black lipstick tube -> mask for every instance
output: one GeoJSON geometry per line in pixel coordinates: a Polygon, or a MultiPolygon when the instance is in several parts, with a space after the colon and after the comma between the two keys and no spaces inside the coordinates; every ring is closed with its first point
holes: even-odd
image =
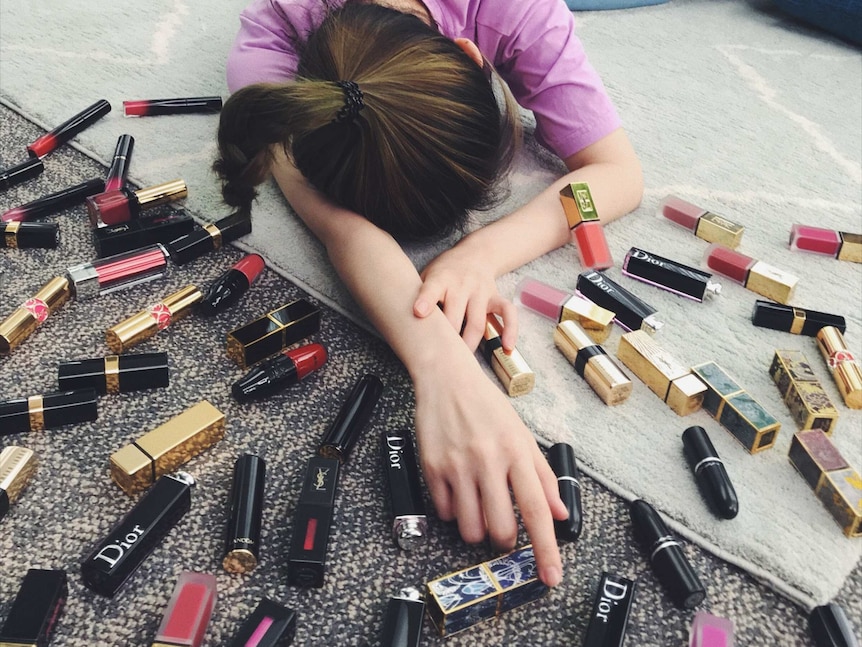
{"type": "Polygon", "coordinates": [[[393,518],[392,530],[394,541],[402,550],[413,550],[425,541],[427,533],[427,520],[422,493],[418,466],[411,436],[408,432],[384,430],[381,434],[381,455],[393,518]]]}
{"type": "Polygon", "coordinates": [[[89,421],[97,420],[97,395],[93,388],[73,391],[60,391],[0,402],[0,436],[21,432],[36,431],[89,421]]]}
{"type": "Polygon", "coordinates": [[[723,519],[732,519],[737,516],[739,509],[739,502],[735,490],[725,467],[704,429],[699,426],[693,426],[686,429],[682,435],[684,455],[693,473],[699,489],[712,512],[723,519]]]}
{"type": "Polygon", "coordinates": [[[101,99],[86,108],[52,130],[33,141],[27,148],[30,155],[41,159],[50,153],[104,116],[111,110],[111,105],[107,100],[101,99]]]}
{"type": "Polygon", "coordinates": [[[227,647],[248,647],[252,645],[256,647],[286,647],[292,644],[296,632],[297,620],[295,611],[267,598],[262,598],[253,612],[243,623],[227,647]]]}
{"type": "Polygon", "coordinates": [[[39,158],[30,158],[18,164],[0,171],[0,191],[4,191],[16,185],[28,180],[36,177],[44,171],[44,164],[39,158]]]}
{"type": "Polygon", "coordinates": [[[143,100],[133,100],[123,101],[124,115],[128,117],[200,113],[217,113],[223,108],[223,99],[219,96],[206,96],[202,97],[176,98],[143,100]]]}
{"type": "Polygon", "coordinates": [[[833,602],[816,607],[809,613],[809,628],[816,647],[859,647],[859,642],[855,636],[853,629],[842,607],[833,602]]]}
{"type": "Polygon", "coordinates": [[[420,643],[423,617],[425,608],[425,603],[419,591],[413,587],[406,587],[388,601],[381,636],[380,647],[419,647],[420,643]]]}
{"type": "Polygon", "coordinates": [[[370,419],[383,390],[383,384],[379,378],[372,374],[366,374],[356,383],[341,408],[336,418],[327,430],[318,448],[318,452],[321,456],[338,459],[342,464],[346,461],[361,432],[370,419]]]}
{"type": "Polygon", "coordinates": [[[133,391],[167,387],[169,383],[168,355],[164,352],[118,355],[110,355],[105,357],[61,362],[58,367],[58,385],[61,390],[95,389],[98,394],[115,394],[133,391]]]}
{"type": "Polygon", "coordinates": [[[12,605],[7,618],[0,632],[0,644],[4,647],[48,647],[56,623],[64,608],[68,595],[67,573],[63,570],[29,569],[12,605]]]}
{"type": "Polygon", "coordinates": [[[118,139],[111,164],[105,180],[105,187],[102,191],[111,191],[121,189],[125,187],[132,154],[134,147],[135,139],[129,134],[122,134],[118,139]]]}
{"type": "Polygon", "coordinates": [[[666,589],[675,605],[680,608],[691,609],[700,604],[706,597],[706,590],[686,557],[680,544],[671,534],[655,509],[644,500],[636,500],[631,503],[630,512],[636,539],[645,550],[656,576],[666,589]]]}
{"type": "Polygon", "coordinates": [[[265,475],[265,462],[260,457],[250,454],[242,454],[235,463],[232,486],[229,501],[229,511],[222,567],[228,572],[242,574],[251,572],[257,565],[259,560],[260,540],[264,497],[265,475]]]}
{"type": "Polygon", "coordinates": [[[8,222],[15,221],[22,222],[41,218],[82,203],[88,197],[104,191],[105,183],[101,178],[92,178],[84,182],[77,184],[11,209],[0,215],[0,220],[8,222]]]}
{"type": "Polygon", "coordinates": [[[194,485],[194,479],[184,471],[162,476],[153,486],[95,548],[82,564],[82,579],[88,588],[101,595],[113,597],[116,593],[191,507],[191,490],[194,485]]]}
{"type": "Polygon", "coordinates": [[[92,230],[93,243],[96,249],[97,257],[102,258],[130,251],[155,244],[164,244],[184,234],[194,230],[195,224],[194,219],[184,211],[178,211],[170,214],[144,219],[140,219],[96,228],[92,230]]]}
{"type": "Polygon", "coordinates": [[[220,248],[226,243],[230,242],[251,232],[252,228],[250,216],[239,213],[234,213],[218,221],[206,225],[168,243],[167,247],[175,264],[181,266],[186,264],[210,252],[220,248]]]}
{"type": "Polygon", "coordinates": [[[591,270],[581,273],[578,277],[576,285],[577,291],[592,302],[615,313],[614,321],[627,331],[640,330],[653,334],[664,325],[654,317],[656,309],[606,276],[602,272],[591,270]]]}
{"type": "Polygon", "coordinates": [[[795,307],[764,300],[756,300],[752,316],[752,322],[755,326],[807,336],[815,337],[821,328],[828,326],[833,326],[837,328],[844,334],[846,330],[846,321],[843,316],[795,307]]]}
{"type": "Polygon", "coordinates": [[[583,514],[580,479],[573,448],[568,443],[556,443],[548,449],[548,461],[557,478],[560,497],[566,506],[569,515],[567,519],[562,521],[554,520],[556,538],[567,541],[575,541],[579,536],[582,530],[583,520],[583,514]]]}
{"type": "Polygon", "coordinates": [[[44,222],[40,223],[20,222],[14,221],[12,222],[0,222],[0,248],[56,248],[59,242],[59,224],[44,222]]]}
{"type": "Polygon", "coordinates": [[[607,572],[603,572],[595,597],[590,620],[582,647],[623,647],[628,620],[634,597],[636,581],[607,572]]]}
{"type": "Polygon", "coordinates": [[[626,255],[621,270],[624,275],[678,295],[700,302],[720,294],[721,290],[721,285],[711,280],[712,274],[654,254],[633,246],[626,255]]]}

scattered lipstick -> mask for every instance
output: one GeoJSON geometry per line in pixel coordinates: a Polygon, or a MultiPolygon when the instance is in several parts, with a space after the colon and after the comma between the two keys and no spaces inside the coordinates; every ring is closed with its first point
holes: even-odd
{"type": "Polygon", "coordinates": [[[682,434],[682,438],[685,457],[693,473],[698,486],[710,509],[718,516],[725,519],[732,519],[737,516],[739,509],[739,504],[737,496],[724,464],[715,449],[705,430],[699,426],[693,426],[686,429],[682,434]]]}
{"type": "Polygon", "coordinates": [[[538,280],[528,278],[521,281],[516,288],[515,299],[525,307],[555,322],[560,323],[567,320],[572,320],[579,324],[596,343],[601,343],[606,340],[610,333],[610,327],[614,317],[614,313],[577,294],[559,290],[538,280]]]}
{"type": "Polygon", "coordinates": [[[30,158],[16,165],[0,171],[0,191],[5,191],[11,187],[33,178],[41,174],[44,170],[43,162],[37,158],[30,158]]]}
{"type": "Polygon", "coordinates": [[[516,348],[507,352],[503,347],[501,338],[502,328],[500,321],[494,313],[488,313],[486,320],[485,332],[479,343],[479,350],[505,388],[507,393],[511,397],[516,397],[531,392],[535,384],[535,374],[527,363],[522,354],[516,348]]]}
{"type": "Polygon", "coordinates": [[[403,550],[413,550],[426,541],[427,533],[427,520],[422,493],[418,466],[411,436],[408,432],[384,430],[381,434],[381,446],[384,472],[393,521],[392,531],[395,542],[403,550]]]}
{"type": "Polygon", "coordinates": [[[190,233],[171,241],[167,246],[174,264],[181,266],[214,250],[222,247],[224,243],[230,242],[251,232],[252,227],[250,217],[240,213],[235,213],[220,220],[209,224],[190,233]]]}
{"type": "Polygon", "coordinates": [[[26,147],[30,155],[41,159],[71,139],[105,115],[111,110],[111,104],[106,100],[102,99],[81,111],[49,132],[41,136],[26,147]]]}
{"type": "Polygon", "coordinates": [[[703,612],[699,612],[695,614],[691,627],[689,647],[734,647],[734,626],[732,621],[703,612]]]}
{"type": "Polygon", "coordinates": [[[34,223],[13,221],[15,222],[0,222],[0,248],[14,249],[19,248],[56,248],[59,242],[59,225],[55,223],[34,223]]]}
{"type": "Polygon", "coordinates": [[[830,256],[839,260],[862,263],[862,234],[849,233],[805,225],[795,224],[791,227],[789,246],[792,251],[805,251],[830,256]]]}
{"type": "Polygon", "coordinates": [[[230,269],[217,278],[205,293],[198,307],[198,313],[203,316],[209,317],[225,311],[237,303],[262,272],[265,266],[265,260],[258,254],[249,254],[244,257],[230,269]]]}
{"type": "Polygon", "coordinates": [[[92,298],[128,288],[163,277],[167,274],[168,258],[166,250],[160,245],[153,245],[70,267],[65,271],[76,298],[80,300],[92,298]]]}
{"type": "Polygon", "coordinates": [[[335,419],[325,433],[318,448],[318,452],[321,456],[337,459],[342,463],[346,461],[350,452],[358,439],[360,434],[370,419],[383,390],[383,384],[379,378],[372,374],[366,374],[360,378],[351,391],[335,419]]]}
{"type": "Polygon", "coordinates": [[[106,342],[111,351],[118,354],[143,341],[152,337],[172,324],[188,316],[202,297],[200,290],[194,285],[189,285],[167,296],[160,302],[153,304],[148,308],[109,328],[106,332],[106,342]]]}
{"type": "Polygon", "coordinates": [[[314,343],[302,346],[291,350],[285,351],[277,356],[254,367],[242,378],[232,385],[232,396],[240,402],[245,402],[255,399],[267,397],[297,383],[315,370],[324,365],[327,359],[326,349],[322,345],[314,343]]]}
{"type": "Polygon", "coordinates": [[[11,647],[48,647],[57,621],[63,611],[68,596],[67,573],[62,570],[29,569],[13,602],[7,618],[0,632],[0,645],[11,647]]]}
{"type": "Polygon", "coordinates": [[[203,113],[217,113],[222,109],[223,101],[220,96],[207,96],[203,97],[178,98],[145,100],[129,100],[123,101],[124,116],[129,117],[152,116],[180,114],[203,113]]]}
{"type": "Polygon", "coordinates": [[[17,207],[11,209],[0,215],[0,220],[7,222],[22,222],[41,218],[79,204],[83,203],[86,198],[104,191],[105,182],[98,178],[93,178],[79,184],[72,186],[17,207]]]}
{"type": "Polygon", "coordinates": [[[103,223],[107,225],[114,225],[138,218],[142,212],[156,207],[183,199],[189,194],[185,181],[178,179],[136,190],[126,187],[112,191],[108,191],[91,196],[86,199],[86,203],[91,224],[94,228],[99,226],[103,223]]]}
{"type": "Polygon", "coordinates": [[[734,249],[740,244],[745,228],[717,214],[708,211],[670,194],[663,199],[659,207],[660,213],[669,220],[688,229],[696,236],[708,242],[715,243],[734,249]]]}
{"type": "Polygon", "coordinates": [[[0,436],[21,432],[40,431],[67,425],[96,420],[97,416],[96,390],[90,389],[75,391],[60,391],[42,395],[35,395],[25,398],[10,400],[0,403],[0,436]]]}
{"type": "Polygon", "coordinates": [[[664,324],[655,318],[656,309],[600,272],[591,270],[581,273],[578,277],[576,285],[577,290],[585,297],[600,306],[614,313],[614,321],[627,331],[640,330],[653,334],[662,328],[664,324]]]}
{"type": "Polygon", "coordinates": [[[636,581],[604,571],[595,595],[595,597],[586,636],[582,647],[624,647],[626,630],[636,588],[636,581]]]}
{"type": "Polygon", "coordinates": [[[251,454],[242,454],[235,463],[231,491],[229,497],[229,511],[223,560],[222,565],[226,572],[238,574],[250,573],[257,565],[259,561],[260,541],[264,498],[265,476],[265,462],[258,456],[251,454]]]}
{"type": "Polygon", "coordinates": [[[836,327],[827,326],[820,329],[815,336],[818,348],[829,367],[838,388],[846,405],[852,409],[862,409],[862,369],[853,354],[849,349],[842,334],[836,327]]]}
{"type": "Polygon", "coordinates": [[[215,575],[185,571],[180,574],[173,591],[154,641],[151,647],[201,647],[217,598],[217,588],[215,575]]]}
{"type": "Polygon", "coordinates": [[[12,505],[18,498],[21,492],[30,480],[36,469],[37,461],[34,452],[30,449],[17,446],[6,446],[0,453],[0,521],[6,515],[12,505]]]}
{"type": "Polygon", "coordinates": [[[613,259],[587,183],[572,183],[563,188],[560,192],[560,199],[564,209],[573,242],[576,244],[582,265],[587,268],[596,269],[607,269],[613,265],[613,259]]]}
{"type": "Polygon", "coordinates": [[[583,514],[580,479],[580,475],[573,449],[568,443],[556,443],[548,449],[548,461],[557,478],[559,494],[568,511],[568,518],[562,521],[554,520],[556,538],[565,541],[576,541],[581,533],[583,525],[583,514]]]}
{"type": "Polygon", "coordinates": [[[859,642],[849,621],[842,607],[836,603],[832,602],[825,605],[815,607],[809,614],[809,628],[816,647],[859,647],[859,642]]]}
{"type": "Polygon", "coordinates": [[[825,326],[832,326],[836,328],[843,334],[846,330],[846,321],[843,316],[799,308],[762,300],[756,300],[751,322],[756,326],[813,337],[825,326]]]}
{"type": "Polygon", "coordinates": [[[164,244],[177,237],[193,230],[195,226],[194,219],[184,211],[180,210],[166,215],[126,222],[115,225],[107,225],[92,230],[93,241],[98,257],[110,256],[156,244],[164,244]]]}
{"type": "Polygon", "coordinates": [[[71,288],[70,281],[64,277],[55,277],[31,298],[26,301],[10,315],[0,323],[0,357],[7,355],[22,342],[55,311],[68,300],[71,295],[71,288]]]}
{"type": "Polygon", "coordinates": [[[707,249],[705,256],[706,263],[709,268],[756,293],[778,302],[786,304],[792,297],[798,278],[789,273],[723,246],[714,244],[707,249]]]}
{"type": "Polygon", "coordinates": [[[131,135],[127,134],[123,134],[118,139],[111,164],[105,180],[105,185],[103,191],[113,191],[121,189],[126,186],[126,181],[135,141],[131,135]]]}
{"type": "Polygon", "coordinates": [[[115,394],[154,388],[163,388],[169,385],[168,353],[157,352],[125,355],[110,355],[103,358],[87,359],[61,362],[58,367],[58,385],[61,390],[73,390],[91,388],[100,394],[115,394]]]}
{"type": "Polygon", "coordinates": [[[285,647],[293,642],[297,624],[295,611],[267,598],[262,598],[253,612],[243,623],[237,633],[227,647],[285,647]]]}
{"type": "Polygon", "coordinates": [[[381,636],[380,647],[419,647],[420,643],[425,604],[418,589],[414,587],[406,587],[388,601],[381,636]]]}
{"type": "Polygon", "coordinates": [[[621,270],[624,275],[678,295],[700,302],[720,294],[721,290],[720,284],[711,281],[712,275],[703,271],[659,256],[632,246],[626,256],[621,270]]]}

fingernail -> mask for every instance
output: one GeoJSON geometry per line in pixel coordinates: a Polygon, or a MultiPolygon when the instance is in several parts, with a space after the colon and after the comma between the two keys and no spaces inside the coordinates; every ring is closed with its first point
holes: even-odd
{"type": "Polygon", "coordinates": [[[554,587],[560,584],[562,577],[561,569],[557,567],[549,567],[542,570],[542,581],[550,587],[554,587]]]}
{"type": "Polygon", "coordinates": [[[423,300],[420,300],[415,303],[414,308],[415,311],[418,315],[423,316],[427,315],[429,311],[429,306],[427,302],[423,300]]]}

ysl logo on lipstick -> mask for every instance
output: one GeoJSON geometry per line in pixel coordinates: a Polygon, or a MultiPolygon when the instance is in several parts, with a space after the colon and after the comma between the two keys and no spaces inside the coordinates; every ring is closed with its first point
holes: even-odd
{"type": "Polygon", "coordinates": [[[326,485],[326,477],[330,470],[328,469],[318,468],[315,478],[313,486],[315,490],[324,490],[326,485]]]}

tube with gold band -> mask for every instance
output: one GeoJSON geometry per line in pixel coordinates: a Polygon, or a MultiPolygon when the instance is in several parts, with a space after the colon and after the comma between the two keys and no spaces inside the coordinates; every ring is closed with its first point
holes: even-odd
{"type": "Polygon", "coordinates": [[[232,485],[229,498],[229,512],[225,540],[224,556],[222,563],[224,570],[230,573],[242,574],[251,572],[258,564],[259,556],[265,481],[265,463],[263,459],[253,454],[243,454],[235,462],[232,485]]]}
{"type": "Polygon", "coordinates": [[[59,224],[51,222],[13,222],[0,222],[0,247],[11,248],[56,248],[59,241],[59,224]]]}
{"type": "Polygon", "coordinates": [[[7,355],[23,341],[56,310],[68,300],[71,294],[70,281],[64,277],[55,277],[31,298],[26,301],[4,320],[0,325],[0,357],[7,355]]]}
{"type": "Polygon", "coordinates": [[[60,363],[58,369],[58,384],[60,389],[72,389],[93,388],[100,394],[116,394],[131,391],[168,387],[169,383],[168,354],[164,352],[121,355],[111,355],[101,358],[75,360],[60,363]]]}
{"type": "Polygon", "coordinates": [[[202,299],[202,293],[195,285],[190,285],[166,297],[162,302],[154,304],[148,308],[110,328],[106,332],[106,341],[109,348],[115,353],[121,353],[134,345],[152,337],[160,331],[166,328],[172,323],[185,317],[193,311],[193,307],[202,299]]]}
{"type": "Polygon", "coordinates": [[[847,406],[853,409],[862,409],[862,369],[853,354],[849,349],[840,330],[832,326],[827,326],[820,329],[816,335],[817,344],[831,371],[840,392],[847,406]]]}
{"type": "Polygon", "coordinates": [[[247,214],[235,213],[213,223],[208,224],[174,240],[166,245],[175,264],[181,266],[186,264],[210,252],[220,248],[224,244],[232,241],[251,232],[252,227],[250,218],[247,214]]]}
{"type": "Polygon", "coordinates": [[[7,446],[0,453],[0,521],[4,517],[18,497],[36,470],[37,460],[33,450],[17,446],[7,446]]]}
{"type": "Polygon", "coordinates": [[[595,343],[585,330],[572,320],[566,320],[557,325],[554,334],[554,342],[557,347],[574,366],[577,373],[584,378],[597,395],[609,406],[621,404],[630,396],[633,386],[631,380],[601,346],[595,343]]]}
{"type": "Polygon", "coordinates": [[[517,349],[512,349],[509,353],[504,350],[501,339],[502,326],[495,314],[487,314],[485,332],[479,343],[479,350],[505,388],[507,393],[511,398],[526,394],[532,391],[535,385],[535,374],[517,349]]]}
{"type": "Polygon", "coordinates": [[[844,317],[839,315],[805,309],[763,300],[756,300],[752,318],[753,325],[760,327],[813,337],[825,326],[834,326],[843,334],[846,329],[846,321],[844,317]]]}
{"type": "Polygon", "coordinates": [[[97,416],[96,392],[92,388],[76,391],[61,391],[0,402],[0,436],[23,432],[38,431],[67,425],[96,420],[97,416]]]}

